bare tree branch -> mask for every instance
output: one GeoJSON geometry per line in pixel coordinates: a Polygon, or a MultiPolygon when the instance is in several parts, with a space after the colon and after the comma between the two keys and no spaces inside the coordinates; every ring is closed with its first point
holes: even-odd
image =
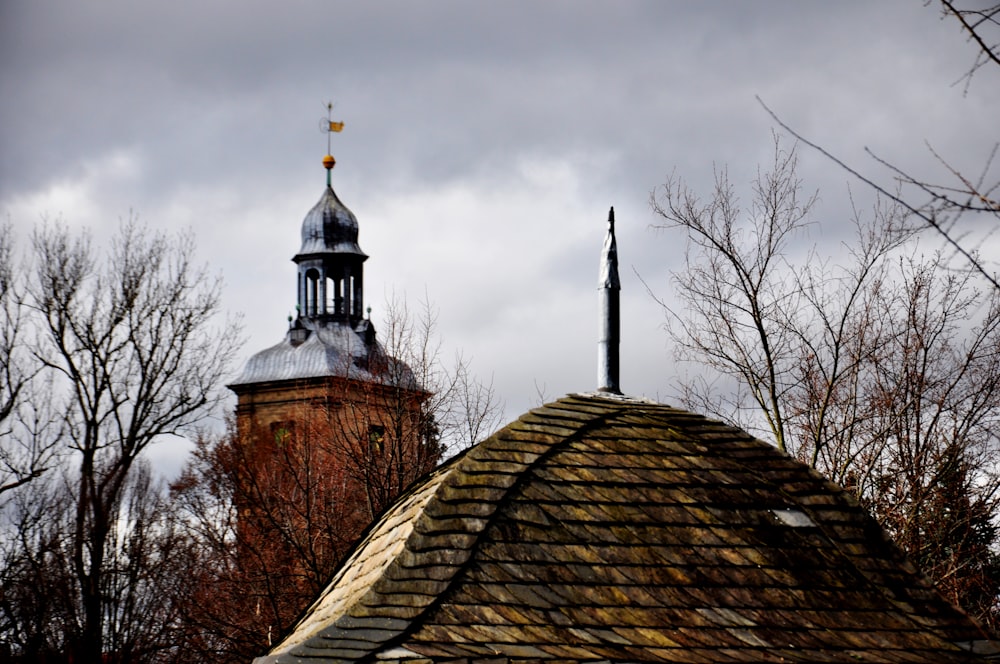
{"type": "Polygon", "coordinates": [[[0,227],[0,498],[43,476],[55,462],[60,438],[53,421],[54,415],[47,405],[45,380],[40,376],[43,366],[33,355],[28,343],[31,322],[25,300],[24,267],[15,263],[15,236],[10,223],[0,227]]]}
{"type": "Polygon", "coordinates": [[[997,277],[989,273],[975,254],[965,248],[940,219],[937,208],[917,207],[909,203],[897,193],[888,190],[845,163],[824,148],[810,141],[783,122],[758,96],[758,102],[779,126],[798,141],[812,148],[881,195],[895,202],[912,215],[920,219],[935,231],[957,254],[961,255],[971,268],[983,277],[996,289],[1000,290],[1000,282],[997,277]]]}
{"type": "Polygon", "coordinates": [[[942,7],[942,13],[947,16],[952,16],[957,20],[968,37],[977,47],[977,53],[974,63],[964,77],[968,85],[976,72],[984,66],[991,63],[1000,66],[1000,42],[988,41],[986,34],[991,27],[995,34],[1000,28],[1000,3],[980,8],[968,9],[959,8],[958,4],[952,0],[939,0],[942,7]]]}

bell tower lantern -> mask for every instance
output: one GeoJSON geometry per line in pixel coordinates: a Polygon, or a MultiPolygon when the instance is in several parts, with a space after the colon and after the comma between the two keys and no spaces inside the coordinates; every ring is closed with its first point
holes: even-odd
{"type": "Polygon", "coordinates": [[[297,266],[298,314],[307,321],[321,324],[333,322],[355,327],[362,321],[364,313],[363,296],[363,263],[368,257],[358,245],[358,225],[355,215],[341,202],[332,188],[331,174],[335,161],[328,153],[322,162],[327,171],[326,189],[318,202],[304,218],[301,229],[301,248],[293,259],[297,266]]]}

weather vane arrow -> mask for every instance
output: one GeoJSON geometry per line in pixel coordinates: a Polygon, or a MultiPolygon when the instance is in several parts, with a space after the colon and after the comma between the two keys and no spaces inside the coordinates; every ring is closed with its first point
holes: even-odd
{"type": "Polygon", "coordinates": [[[327,102],[327,118],[321,118],[319,123],[320,131],[324,132],[328,134],[328,147],[327,152],[330,153],[330,140],[329,133],[342,131],[344,127],[344,121],[332,121],[332,110],[335,105],[331,102],[327,102]]]}

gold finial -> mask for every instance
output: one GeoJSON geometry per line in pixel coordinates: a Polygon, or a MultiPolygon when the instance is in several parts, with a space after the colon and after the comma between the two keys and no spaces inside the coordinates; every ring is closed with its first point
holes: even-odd
{"type": "Polygon", "coordinates": [[[332,169],[336,162],[335,158],[332,155],[328,154],[323,157],[322,162],[324,167],[328,170],[332,169]]]}

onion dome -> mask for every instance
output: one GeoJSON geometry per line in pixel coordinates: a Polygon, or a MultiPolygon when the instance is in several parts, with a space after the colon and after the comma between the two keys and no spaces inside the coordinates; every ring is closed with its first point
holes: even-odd
{"type": "Polygon", "coordinates": [[[358,223],[356,217],[338,198],[332,187],[330,174],[336,160],[327,154],[322,163],[327,170],[326,187],[320,199],[306,215],[301,226],[302,245],[299,253],[291,259],[298,265],[298,304],[300,316],[319,322],[333,321],[355,328],[363,321],[363,262],[368,258],[358,245],[358,223]]]}
{"type": "Polygon", "coordinates": [[[358,223],[354,214],[340,201],[329,182],[320,199],[304,218],[301,229],[302,245],[298,255],[303,257],[312,255],[333,253],[342,254],[352,254],[367,258],[358,243],[358,223]]]}

